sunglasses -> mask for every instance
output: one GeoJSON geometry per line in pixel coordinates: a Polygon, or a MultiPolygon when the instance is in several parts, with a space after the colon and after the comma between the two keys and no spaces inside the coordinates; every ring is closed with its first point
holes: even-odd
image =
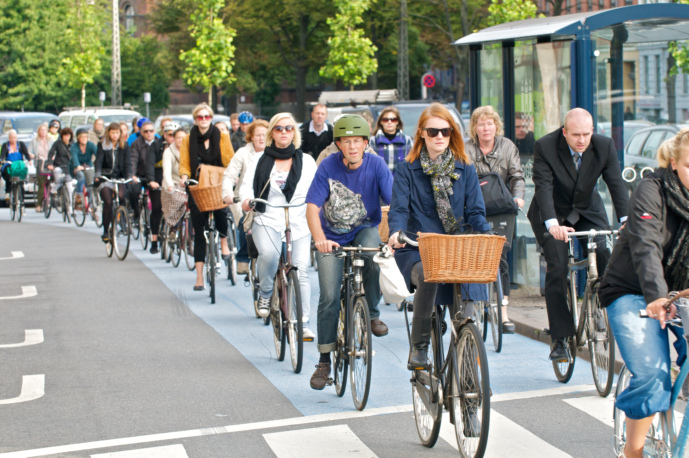
{"type": "Polygon", "coordinates": [[[384,122],[393,122],[393,123],[398,121],[398,118],[394,117],[390,117],[392,118],[382,118],[381,121],[384,122]]]}
{"type": "Polygon", "coordinates": [[[197,118],[196,119],[200,121],[203,120],[211,120],[212,118],[212,116],[210,115],[199,115],[195,117],[197,118]]]}
{"type": "Polygon", "coordinates": [[[146,130],[141,131],[144,133],[152,133],[155,131],[151,129],[150,130],[148,129],[146,130]]]}
{"type": "Polygon", "coordinates": [[[442,133],[443,137],[449,137],[453,129],[452,127],[449,127],[440,129],[436,128],[423,128],[421,129],[426,131],[428,136],[432,138],[433,138],[437,137],[439,133],[442,133]]]}
{"type": "Polygon", "coordinates": [[[282,132],[283,130],[287,132],[291,132],[295,127],[296,126],[290,125],[286,126],[274,126],[274,130],[278,132],[282,132]]]}

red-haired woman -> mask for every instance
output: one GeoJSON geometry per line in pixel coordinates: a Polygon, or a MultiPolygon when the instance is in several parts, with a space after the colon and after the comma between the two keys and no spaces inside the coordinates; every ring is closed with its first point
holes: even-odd
{"type": "Polygon", "coordinates": [[[465,153],[460,130],[449,111],[440,104],[434,103],[424,110],[420,118],[412,149],[403,162],[396,166],[391,205],[388,215],[390,235],[388,245],[396,251],[395,258],[409,288],[416,288],[411,336],[412,351],[408,365],[410,369],[427,365],[427,353],[431,329],[431,317],[436,298],[438,303],[452,303],[452,286],[425,282],[419,249],[398,244],[398,232],[402,230],[411,234],[426,232],[452,235],[464,232],[463,224],[469,224],[473,230],[482,233],[489,232],[490,228],[485,218],[485,207],[476,171],[465,153]]]}

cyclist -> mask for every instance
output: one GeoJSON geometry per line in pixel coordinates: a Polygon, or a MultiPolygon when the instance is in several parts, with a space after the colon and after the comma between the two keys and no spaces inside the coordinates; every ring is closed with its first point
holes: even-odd
{"type": "Polygon", "coordinates": [[[376,125],[376,134],[371,140],[371,147],[379,155],[384,158],[390,170],[394,173],[397,164],[403,162],[411,150],[413,143],[411,137],[403,133],[403,122],[398,108],[393,105],[384,108],[379,116],[376,125]]]}
{"type": "MultiPolygon", "coordinates": [[[[165,149],[170,143],[174,143],[174,127],[180,126],[174,126],[171,120],[165,122],[165,128],[168,136],[163,139],[155,138],[148,146],[145,159],[146,181],[150,189],[149,196],[151,203],[152,209],[150,217],[151,235],[151,244],[150,253],[154,254],[159,252],[158,243],[158,237],[162,215],[161,188],[163,177],[163,153],[165,149]]],[[[153,127],[153,123],[144,123],[142,130],[144,138],[148,144],[148,130],[153,127]]]]}
{"type": "Polygon", "coordinates": [[[71,145],[70,150],[71,155],[70,170],[72,174],[77,180],[77,186],[75,200],[75,205],[81,205],[83,197],[83,190],[85,182],[85,176],[83,172],[86,166],[93,167],[93,158],[97,153],[97,149],[96,145],[88,140],[89,136],[89,131],[84,128],[78,128],[76,134],[77,141],[71,145]]]}
{"type": "Polygon", "coordinates": [[[245,137],[246,137],[246,133],[249,127],[254,122],[254,118],[251,112],[247,111],[244,111],[239,114],[238,119],[240,124],[240,128],[235,132],[231,136],[232,145],[235,151],[242,147],[246,145],[247,141],[245,137]]]}
{"type": "MultiPolygon", "coordinates": [[[[2,164],[2,177],[5,181],[5,189],[7,193],[9,193],[11,180],[10,171],[10,164],[15,161],[22,160],[32,160],[34,156],[28,152],[27,148],[24,142],[18,141],[18,135],[16,130],[12,129],[8,132],[8,141],[2,144],[0,151],[0,164],[2,164]]],[[[22,186],[22,199],[24,190],[22,186]]]]}
{"type": "MultiPolygon", "coordinates": [[[[180,151],[180,185],[184,187],[190,176],[196,179],[198,167],[202,164],[223,167],[227,167],[234,153],[229,135],[220,133],[219,129],[212,125],[213,111],[207,104],[201,103],[195,107],[192,113],[195,123],[190,132],[189,136],[184,138],[180,151]]],[[[206,247],[204,230],[209,218],[208,212],[201,213],[194,201],[193,196],[189,195],[188,201],[194,232],[194,254],[197,277],[194,291],[200,291],[204,289],[203,276],[206,247]]],[[[230,255],[226,237],[228,227],[227,222],[226,209],[213,210],[216,228],[220,236],[222,255],[223,259],[229,259],[230,255]]]]}
{"type": "MultiPolygon", "coordinates": [[[[656,413],[666,411],[670,406],[671,370],[668,335],[664,322],[675,315],[676,309],[674,304],[668,312],[663,307],[669,291],[679,291],[689,287],[689,267],[686,263],[689,258],[689,128],[685,128],[662,144],[658,152],[659,169],[645,176],[631,196],[628,220],[620,232],[599,290],[601,305],[606,307],[611,328],[624,362],[632,374],[629,385],[616,400],[616,407],[626,413],[626,431],[627,441],[624,451],[626,457],[641,457],[646,435],[656,413]],[[646,310],[650,319],[641,319],[638,314],[640,310],[646,310]]],[[[670,326],[678,338],[675,344],[678,356],[677,362],[680,366],[686,357],[686,343],[675,327],[670,326]]]]}
{"type": "MultiPolygon", "coordinates": [[[[300,150],[301,138],[292,115],[288,113],[279,113],[271,119],[267,133],[264,154],[252,156],[240,189],[240,197],[244,211],[250,211],[249,200],[258,197],[278,205],[286,205],[290,203],[303,203],[316,171],[315,160],[300,150]]],[[[253,239],[259,254],[256,267],[260,283],[259,314],[263,317],[268,316],[273,286],[272,279],[277,271],[286,222],[283,209],[270,207],[263,204],[256,204],[258,214],[254,220],[252,231],[253,239]]],[[[307,267],[310,257],[311,236],[306,219],[306,205],[289,209],[290,223],[292,230],[293,261],[298,270],[302,301],[303,323],[303,339],[312,339],[316,337],[308,327],[311,291],[307,267]]]]}
{"type": "MultiPolygon", "coordinates": [[[[372,154],[364,154],[370,134],[370,128],[362,116],[346,114],[340,117],[334,127],[334,137],[341,152],[329,156],[321,162],[307,196],[307,220],[317,248],[318,270],[320,293],[318,308],[318,349],[321,357],[310,382],[311,389],[322,390],[328,382],[331,365],[330,352],[336,349],[336,330],[340,305],[344,260],[334,256],[326,256],[333,248],[342,245],[377,247],[381,242],[378,230],[382,215],[381,202],[390,203],[392,188],[392,176],[382,157],[372,154]]],[[[377,338],[388,334],[388,328],[379,317],[378,303],[381,297],[379,282],[379,267],[372,259],[373,253],[365,256],[363,284],[370,311],[371,331],[377,338]]]]}
{"type": "Polygon", "coordinates": [[[180,149],[184,139],[187,135],[185,131],[175,122],[171,122],[167,124],[165,134],[166,141],[170,145],[164,150],[162,169],[163,172],[162,185],[164,191],[161,195],[161,201],[165,218],[174,227],[184,214],[186,206],[186,197],[182,199],[177,198],[173,193],[175,186],[179,183],[180,177],[179,171],[180,157],[180,149]]]}
{"type": "Polygon", "coordinates": [[[48,134],[51,144],[58,140],[59,136],[60,127],[60,121],[57,119],[53,119],[55,120],[50,121],[49,125],[48,134]]]}
{"type": "Polygon", "coordinates": [[[131,175],[130,169],[131,165],[129,149],[124,135],[122,135],[120,124],[113,122],[106,128],[104,138],[98,146],[94,172],[95,180],[94,184],[101,197],[103,204],[103,232],[102,239],[104,243],[109,242],[108,233],[113,215],[112,205],[115,189],[119,190],[119,201],[125,203],[125,186],[117,186],[100,178],[105,177],[112,179],[124,180],[131,175]]]}
{"type": "Polygon", "coordinates": [[[46,163],[46,168],[53,172],[53,176],[55,180],[56,186],[51,187],[51,193],[55,195],[60,184],[66,184],[68,191],[68,195],[71,195],[73,188],[71,181],[71,173],[70,169],[71,155],[70,149],[73,141],[73,132],[70,127],[65,127],[60,132],[60,138],[51,146],[46,163]],[[64,172],[63,183],[60,183],[58,180],[63,174],[64,172]]]}
{"type": "MultiPolygon", "coordinates": [[[[460,129],[449,111],[439,103],[433,103],[421,113],[412,149],[405,160],[397,165],[388,220],[391,235],[387,243],[392,249],[396,249],[395,258],[409,288],[416,287],[411,335],[412,350],[408,365],[409,370],[426,366],[428,345],[430,341],[432,306],[437,302],[443,304],[452,303],[452,286],[425,282],[419,249],[398,244],[399,230],[415,234],[419,231],[453,235],[464,232],[463,223],[468,223],[472,230],[483,233],[489,232],[490,228],[485,218],[485,209],[476,171],[465,151],[460,129]]],[[[464,310],[467,316],[472,310],[464,310]]]]}
{"type": "MultiPolygon", "coordinates": [[[[223,181],[223,198],[226,204],[232,204],[234,196],[239,196],[239,190],[243,182],[248,166],[251,161],[253,156],[259,156],[263,153],[266,143],[266,138],[269,125],[265,120],[256,120],[249,128],[246,135],[247,145],[237,150],[224,174],[223,181]]],[[[239,249],[237,255],[238,266],[237,273],[246,275],[249,271],[249,258],[246,240],[246,236],[243,227],[243,220],[237,219],[240,221],[239,228],[239,249]]]]}
{"type": "MultiPolygon", "coordinates": [[[[510,191],[513,199],[520,209],[524,206],[525,183],[518,150],[512,141],[503,136],[502,122],[497,112],[490,106],[485,106],[475,109],[471,116],[468,131],[468,138],[465,144],[465,151],[479,175],[484,175],[495,171],[510,191]]],[[[503,298],[508,301],[510,292],[510,281],[507,257],[509,246],[505,244],[500,261],[500,270],[503,298]]],[[[502,305],[502,326],[504,334],[514,334],[516,325],[508,319],[507,307],[502,305]]]]}
{"type": "Polygon", "coordinates": [[[41,123],[36,130],[36,134],[31,141],[31,149],[36,157],[35,165],[36,167],[36,174],[38,186],[38,190],[36,194],[36,204],[35,208],[36,212],[41,212],[43,203],[44,189],[47,178],[44,174],[44,166],[51,146],[54,141],[49,135],[49,127],[48,123],[41,123]]]}

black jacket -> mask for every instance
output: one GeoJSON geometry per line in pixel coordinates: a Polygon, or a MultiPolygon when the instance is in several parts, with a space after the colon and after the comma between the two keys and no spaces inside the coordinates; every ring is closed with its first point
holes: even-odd
{"type": "MultiPolygon", "coordinates": [[[[148,153],[149,145],[147,145],[143,136],[139,136],[130,146],[130,154],[131,170],[132,174],[142,179],[145,179],[147,174],[146,165],[146,160],[148,153]]],[[[151,145],[155,144],[159,140],[155,138],[151,145]]]]}
{"type": "Polygon", "coordinates": [[[647,303],[668,295],[668,287],[664,275],[664,264],[673,244],[675,235],[682,220],[672,211],[668,211],[661,178],[663,169],[657,169],[655,173],[648,175],[641,181],[631,197],[627,221],[614,248],[599,290],[599,297],[603,306],[607,306],[616,299],[626,294],[643,295],[647,303]]]}
{"type": "Polygon", "coordinates": [[[558,224],[572,226],[565,220],[574,209],[579,215],[602,229],[608,228],[609,223],[602,199],[596,187],[598,179],[602,176],[609,189],[618,219],[627,215],[629,198],[627,189],[621,176],[620,165],[612,139],[593,133],[589,148],[581,155],[581,164],[578,174],[572,159],[572,155],[561,128],[536,141],[533,168],[533,182],[535,186],[535,193],[527,215],[539,245],[543,244],[546,230],[545,221],[556,217],[558,224]]]}
{"type": "Polygon", "coordinates": [[[235,152],[240,148],[246,145],[246,133],[240,129],[235,132],[231,134],[231,141],[233,148],[235,152]]]}
{"type": "MultiPolygon", "coordinates": [[[[24,142],[20,141],[17,141],[18,152],[21,153],[25,160],[31,160],[29,155],[28,150],[24,142]]],[[[2,144],[0,151],[0,161],[6,161],[9,150],[9,141],[2,144]]]]}
{"type": "Polygon", "coordinates": [[[71,151],[70,153],[71,143],[68,145],[64,144],[61,138],[58,138],[53,144],[48,154],[48,157],[45,165],[51,165],[55,167],[60,167],[64,173],[69,174],[71,171],[69,166],[71,159],[71,151]]]}
{"type": "Polygon", "coordinates": [[[98,145],[95,166],[95,177],[105,176],[111,179],[128,179],[131,175],[131,164],[129,148],[125,141],[124,148],[117,147],[113,156],[112,150],[105,151],[102,147],[102,141],[98,145]]]}
{"type": "Polygon", "coordinates": [[[164,150],[167,145],[162,139],[155,139],[148,147],[146,158],[146,179],[148,183],[155,181],[160,185],[162,183],[156,179],[156,171],[158,171],[158,175],[162,177],[162,158],[164,150]]]}
{"type": "Polygon", "coordinates": [[[326,123],[328,131],[322,133],[318,136],[314,133],[309,131],[310,121],[302,124],[301,129],[302,143],[300,148],[303,152],[311,155],[316,160],[321,152],[333,142],[333,126],[326,123]]]}

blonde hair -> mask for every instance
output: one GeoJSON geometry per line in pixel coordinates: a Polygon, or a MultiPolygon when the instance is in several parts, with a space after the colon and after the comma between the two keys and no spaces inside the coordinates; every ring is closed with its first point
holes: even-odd
{"type": "Polygon", "coordinates": [[[680,160],[682,153],[681,149],[685,149],[689,150],[689,128],[683,128],[673,137],[663,142],[660,146],[657,152],[657,159],[660,167],[667,168],[671,166],[671,159],[675,159],[675,163],[680,160]]]}
{"type": "Polygon", "coordinates": [[[476,127],[481,117],[485,117],[493,120],[496,126],[496,136],[500,136],[504,135],[502,120],[492,106],[482,106],[475,109],[471,115],[468,131],[468,134],[470,138],[476,141],[477,140],[476,127]]]}
{"type": "Polygon", "coordinates": [[[437,117],[447,121],[452,129],[450,136],[449,148],[453,153],[455,160],[459,160],[465,164],[469,164],[470,161],[464,150],[464,144],[460,130],[454,118],[447,108],[441,104],[436,102],[427,107],[422,113],[417,124],[418,127],[413,141],[413,145],[405,160],[411,163],[420,157],[421,149],[425,144],[425,140],[422,136],[422,130],[425,126],[427,121],[432,117],[437,117]]]}
{"type": "Polygon", "coordinates": [[[214,113],[212,109],[207,103],[204,102],[199,104],[193,109],[192,114],[192,115],[194,119],[194,123],[196,123],[196,117],[198,112],[204,109],[208,111],[211,117],[213,117],[214,113]]]}
{"type": "Polygon", "coordinates": [[[266,145],[271,146],[273,143],[273,130],[277,123],[283,119],[290,119],[294,128],[293,130],[294,136],[292,142],[296,148],[300,148],[302,141],[300,129],[297,128],[297,124],[294,118],[291,113],[283,112],[284,113],[279,113],[273,116],[270,121],[266,137],[266,145]]]}

